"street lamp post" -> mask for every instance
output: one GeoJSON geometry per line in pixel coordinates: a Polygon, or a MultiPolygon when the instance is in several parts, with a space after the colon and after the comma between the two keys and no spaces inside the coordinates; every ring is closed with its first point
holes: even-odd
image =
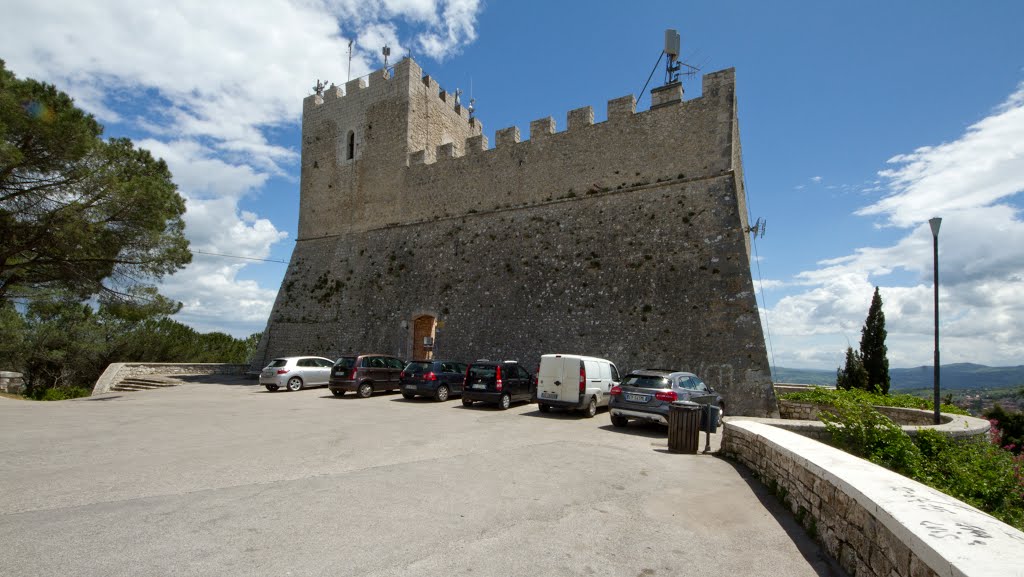
{"type": "Polygon", "coordinates": [[[938,256],[938,235],[942,219],[936,217],[929,220],[929,224],[933,235],[933,275],[934,297],[934,410],[934,424],[938,425],[940,422],[940,365],[939,342],[939,299],[938,256]]]}

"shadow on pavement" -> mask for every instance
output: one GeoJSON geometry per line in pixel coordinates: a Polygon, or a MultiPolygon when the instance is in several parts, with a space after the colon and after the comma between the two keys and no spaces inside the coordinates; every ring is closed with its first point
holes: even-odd
{"type": "Polygon", "coordinates": [[[641,421],[630,421],[626,427],[616,427],[609,423],[598,428],[618,433],[627,434],[652,438],[667,439],[667,428],[656,423],[652,423],[641,421]]]}
{"type": "Polygon", "coordinates": [[[734,468],[739,476],[747,483],[753,493],[791,539],[800,553],[817,574],[822,577],[849,577],[848,573],[843,570],[808,533],[796,520],[793,515],[752,473],[747,467],[716,454],[716,456],[734,468]]]}
{"type": "Polygon", "coordinates": [[[165,375],[168,377],[185,383],[202,384],[212,384],[234,386],[246,386],[259,385],[259,380],[242,375],[211,374],[213,375],[165,375]]]}

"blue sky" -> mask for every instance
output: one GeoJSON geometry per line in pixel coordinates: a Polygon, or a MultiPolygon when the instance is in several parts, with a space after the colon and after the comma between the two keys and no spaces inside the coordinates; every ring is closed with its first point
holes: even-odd
{"type": "MultiPolygon", "coordinates": [[[[896,367],[931,364],[932,349],[930,216],[944,217],[940,238],[943,362],[1024,365],[1024,226],[1021,215],[1024,168],[1024,3],[1009,0],[986,2],[558,2],[449,0],[200,2],[107,0],[95,3],[13,0],[5,3],[6,32],[0,39],[0,55],[15,74],[56,83],[105,124],[108,136],[127,136],[167,160],[188,203],[187,233],[197,251],[288,261],[297,233],[300,102],[319,78],[341,83],[347,79],[347,41],[354,39],[353,78],[381,66],[380,47],[389,43],[393,61],[409,53],[446,89],[476,98],[477,113],[492,144],[495,130],[514,125],[526,136],[530,121],[552,115],[561,131],[568,110],[591,104],[601,121],[607,100],[640,91],[660,52],[665,27],[680,30],[684,58],[708,72],[735,66],[750,217],[767,219],[767,235],[756,243],[759,261],[751,264],[776,366],[832,369],[840,364],[847,344],[856,346],[874,285],[880,286],[886,311],[890,362],[896,367]]],[[[263,329],[286,265],[197,254],[191,267],[165,280],[163,291],[185,304],[178,319],[204,331],[219,330],[241,336],[263,329]]],[[[700,95],[700,76],[683,82],[688,97],[700,95]]],[[[650,95],[643,94],[637,109],[647,109],[650,95]]]]}

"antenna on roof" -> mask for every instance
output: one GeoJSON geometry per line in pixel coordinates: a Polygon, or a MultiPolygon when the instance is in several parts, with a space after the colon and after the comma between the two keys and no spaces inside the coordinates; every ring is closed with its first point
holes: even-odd
{"type": "Polygon", "coordinates": [[[753,226],[747,226],[744,231],[748,233],[753,233],[754,238],[762,238],[763,240],[766,230],[766,220],[759,217],[753,226]]]}
{"type": "Polygon", "coordinates": [[[350,39],[348,43],[348,76],[347,81],[351,81],[351,67],[353,48],[354,39],[350,39]]]}
{"type": "Polygon", "coordinates": [[[680,53],[680,36],[677,30],[673,29],[666,29],[665,34],[665,43],[664,54],[667,55],[666,66],[665,83],[668,84],[678,82],[680,73],[688,78],[692,78],[702,68],[678,60],[680,53]]]}
{"type": "Polygon", "coordinates": [[[388,57],[390,56],[391,50],[390,52],[390,48],[386,43],[382,49],[382,53],[384,57],[384,68],[386,69],[388,65],[388,57]]]}

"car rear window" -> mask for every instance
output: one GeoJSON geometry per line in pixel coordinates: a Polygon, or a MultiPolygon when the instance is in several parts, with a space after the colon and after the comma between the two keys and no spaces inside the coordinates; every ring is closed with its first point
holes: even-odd
{"type": "Polygon", "coordinates": [[[426,362],[412,362],[408,363],[404,369],[406,373],[413,374],[417,374],[432,370],[431,369],[432,363],[428,361],[426,362]]]}
{"type": "Polygon", "coordinates": [[[627,375],[622,384],[628,386],[643,388],[658,389],[669,388],[669,382],[667,378],[654,376],[640,375],[627,375]]]}
{"type": "Polygon", "coordinates": [[[287,359],[275,359],[267,366],[276,368],[279,367],[283,367],[287,365],[287,359]]]}
{"type": "Polygon", "coordinates": [[[496,367],[492,365],[471,365],[468,371],[468,378],[473,379],[493,380],[496,376],[496,367]]]}
{"type": "Polygon", "coordinates": [[[351,369],[355,362],[356,357],[341,357],[334,363],[334,367],[336,368],[351,369]]]}

